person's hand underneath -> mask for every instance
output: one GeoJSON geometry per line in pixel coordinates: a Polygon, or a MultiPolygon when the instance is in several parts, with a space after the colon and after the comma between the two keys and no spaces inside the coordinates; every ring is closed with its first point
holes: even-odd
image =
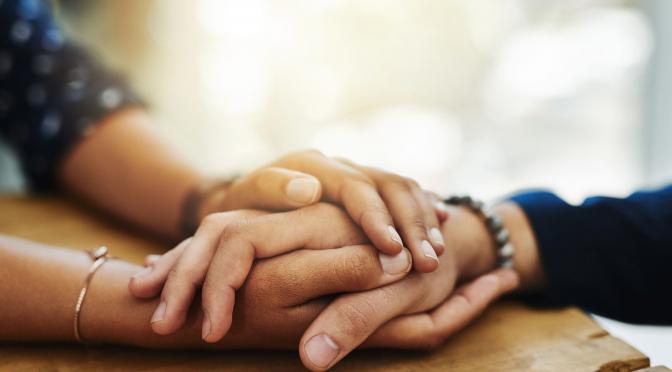
{"type": "MultiPolygon", "coordinates": [[[[157,260],[148,268],[134,277],[128,285],[135,297],[148,298],[161,293],[161,300],[151,320],[154,331],[162,335],[171,334],[183,326],[189,309],[199,288],[202,284],[202,307],[204,314],[201,337],[208,342],[217,342],[225,335],[230,326],[234,309],[235,291],[243,285],[255,258],[271,257],[297,249],[313,249],[320,250],[367,243],[368,241],[361,231],[341,209],[329,204],[322,203],[293,211],[272,214],[249,210],[213,214],[206,218],[193,238],[187,240],[157,260]]],[[[386,283],[402,278],[411,268],[411,256],[405,248],[397,255],[380,254],[383,271],[387,273],[386,283]]],[[[352,275],[358,275],[354,266],[352,275]]]]}
{"type": "MultiPolygon", "coordinates": [[[[466,209],[450,207],[450,217],[442,229],[446,240],[448,260],[443,260],[435,272],[424,274],[415,272],[398,282],[379,288],[359,293],[345,294],[335,299],[317,318],[304,333],[299,348],[302,360],[308,368],[316,370],[328,369],[354,349],[363,344],[368,347],[389,347],[424,348],[436,346],[467,324],[485,309],[487,304],[503,294],[517,287],[519,280],[515,271],[508,269],[498,269],[454,290],[457,279],[471,279],[495,268],[495,249],[494,244],[481,218],[466,209]]],[[[519,237],[512,235],[515,244],[519,237]]]]}
{"type": "Polygon", "coordinates": [[[316,151],[304,151],[290,154],[276,161],[234,181],[229,187],[219,193],[215,193],[204,202],[199,214],[199,219],[214,212],[243,209],[287,210],[312,204],[320,200],[343,206],[352,218],[364,231],[369,240],[382,252],[390,255],[399,253],[404,245],[412,252],[415,269],[422,272],[432,272],[438,265],[438,261],[445,248],[439,224],[447,216],[443,205],[434,194],[424,192],[417,183],[413,180],[374,168],[360,166],[346,160],[327,157],[316,151]]]}

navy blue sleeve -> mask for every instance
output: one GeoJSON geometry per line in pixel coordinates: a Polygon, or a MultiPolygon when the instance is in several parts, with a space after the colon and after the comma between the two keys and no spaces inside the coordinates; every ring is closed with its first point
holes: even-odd
{"type": "Polygon", "coordinates": [[[92,132],[98,122],[113,111],[139,102],[121,78],[105,70],[87,52],[66,40],[53,17],[50,8],[40,0],[0,0],[0,135],[17,153],[31,187],[43,190],[52,185],[56,168],[61,160],[78,140],[92,132]]]}
{"type": "Polygon", "coordinates": [[[579,206],[570,205],[550,192],[528,192],[513,196],[512,200],[519,204],[527,214],[535,234],[548,285],[545,291],[533,300],[539,303],[558,306],[572,304],[577,305],[591,312],[627,322],[655,324],[672,324],[672,185],[659,190],[637,192],[624,199],[604,197],[591,197],[579,206]]]}

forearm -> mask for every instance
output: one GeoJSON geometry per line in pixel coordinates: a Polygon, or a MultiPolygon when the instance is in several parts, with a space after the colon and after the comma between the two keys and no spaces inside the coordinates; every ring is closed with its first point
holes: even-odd
{"type": "Polygon", "coordinates": [[[117,112],[98,125],[93,133],[76,145],[63,162],[59,172],[60,183],[68,190],[97,206],[125,220],[164,236],[173,238],[178,236],[178,228],[182,202],[190,189],[202,180],[202,175],[177,156],[174,151],[161,141],[152,128],[151,118],[141,109],[130,109],[117,112]]]}
{"type": "Polygon", "coordinates": [[[83,254],[75,254],[59,250],[53,250],[38,244],[8,237],[0,236],[0,261],[2,265],[0,272],[0,308],[0,341],[47,341],[60,340],[69,341],[74,340],[72,322],[75,300],[80,285],[87,269],[87,257],[83,254]]]}
{"type": "MultiPolygon", "coordinates": [[[[0,328],[0,341],[41,342],[74,342],[73,319],[75,303],[87,272],[93,262],[83,253],[46,246],[27,241],[0,236],[0,260],[3,268],[0,272],[0,328]]],[[[89,342],[135,345],[150,347],[195,347],[201,345],[199,322],[200,312],[195,310],[190,313],[191,318],[186,329],[172,336],[157,336],[151,331],[149,320],[158,300],[142,301],[133,299],[128,292],[127,285],[131,276],[141,268],[119,260],[108,260],[94,276],[81,311],[80,328],[83,339],[89,342]]]]}

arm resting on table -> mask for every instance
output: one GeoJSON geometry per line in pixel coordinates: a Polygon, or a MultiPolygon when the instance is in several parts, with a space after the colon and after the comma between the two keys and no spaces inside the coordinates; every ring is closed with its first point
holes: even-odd
{"type": "MultiPolygon", "coordinates": [[[[0,324],[0,342],[58,342],[67,341],[74,342],[73,321],[75,302],[87,273],[92,263],[90,258],[82,252],[56,248],[0,235],[0,261],[2,265],[0,272],[0,324]]],[[[104,264],[94,276],[82,308],[80,323],[80,328],[84,341],[158,347],[196,347],[203,344],[200,338],[200,311],[191,311],[187,328],[171,336],[157,336],[151,331],[149,320],[159,300],[141,301],[133,299],[128,293],[127,285],[130,278],[141,267],[122,261],[113,259],[104,264]]]]}

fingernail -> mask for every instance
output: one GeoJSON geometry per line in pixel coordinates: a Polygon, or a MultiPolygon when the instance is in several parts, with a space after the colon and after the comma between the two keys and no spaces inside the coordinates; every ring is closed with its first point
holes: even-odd
{"type": "Polygon", "coordinates": [[[209,335],[211,331],[211,325],[207,310],[203,310],[203,314],[202,335],[202,339],[206,339],[209,335]]]}
{"type": "Polygon", "coordinates": [[[163,320],[165,316],[166,310],[166,304],[165,302],[161,302],[158,306],[153,315],[151,319],[150,323],[155,323],[163,320]]]}
{"type": "Polygon", "coordinates": [[[448,210],[447,206],[442,202],[440,201],[435,203],[435,208],[442,211],[447,212],[448,212],[448,210]]]}
{"type": "Polygon", "coordinates": [[[407,249],[403,248],[401,252],[395,255],[390,255],[379,253],[379,259],[384,272],[395,275],[407,272],[410,270],[412,262],[411,261],[411,257],[407,249]]]}
{"type": "Polygon", "coordinates": [[[286,190],[285,190],[287,197],[293,201],[303,204],[306,204],[314,202],[319,190],[320,185],[317,180],[309,178],[297,178],[290,181],[286,186],[286,190]]]}
{"type": "Polygon", "coordinates": [[[388,225],[387,228],[388,231],[392,240],[396,242],[403,247],[403,243],[401,237],[393,226],[388,225]]]}
{"type": "Polygon", "coordinates": [[[439,229],[437,228],[434,228],[430,229],[429,234],[434,243],[443,246],[445,245],[444,239],[439,229]]]}
{"type": "Polygon", "coordinates": [[[421,247],[423,252],[425,256],[433,259],[437,261],[438,263],[438,257],[434,249],[431,245],[427,240],[423,240],[421,244],[421,247]]]}
{"type": "Polygon", "coordinates": [[[306,354],[312,363],[319,368],[325,368],[329,366],[338,355],[340,350],[337,344],[326,334],[319,334],[310,339],[306,344],[305,347],[306,354]]]}
{"type": "Polygon", "coordinates": [[[133,278],[139,278],[147,276],[153,271],[153,267],[152,266],[148,266],[134,275],[133,274],[133,278]]]}

